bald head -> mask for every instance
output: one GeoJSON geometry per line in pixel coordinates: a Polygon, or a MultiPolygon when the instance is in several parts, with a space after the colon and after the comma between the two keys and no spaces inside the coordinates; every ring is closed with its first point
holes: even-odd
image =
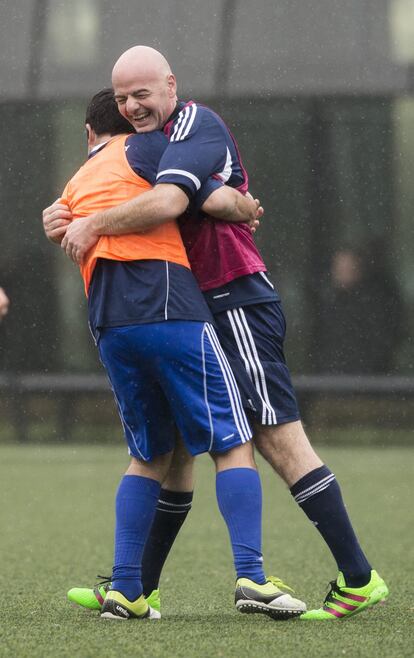
{"type": "Polygon", "coordinates": [[[131,48],[124,52],[115,63],[112,73],[112,81],[122,78],[126,75],[134,75],[139,77],[146,76],[167,76],[171,74],[170,66],[164,56],[158,51],[150,47],[138,45],[131,48]]]}
{"type": "Polygon", "coordinates": [[[133,125],[137,132],[145,132],[162,128],[175,107],[177,99],[176,92],[176,80],[166,59],[161,53],[150,47],[138,45],[131,48],[124,52],[115,63],[112,73],[112,83],[119,110],[133,125]]]}

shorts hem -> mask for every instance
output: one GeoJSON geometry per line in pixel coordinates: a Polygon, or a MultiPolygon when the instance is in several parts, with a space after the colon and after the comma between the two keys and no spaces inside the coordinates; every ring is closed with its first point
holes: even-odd
{"type": "Polygon", "coordinates": [[[257,424],[263,426],[277,426],[294,422],[301,420],[300,413],[292,416],[287,416],[280,418],[278,418],[276,423],[274,422],[266,422],[264,423],[259,420],[256,413],[250,411],[250,413],[256,423],[257,424]]]}

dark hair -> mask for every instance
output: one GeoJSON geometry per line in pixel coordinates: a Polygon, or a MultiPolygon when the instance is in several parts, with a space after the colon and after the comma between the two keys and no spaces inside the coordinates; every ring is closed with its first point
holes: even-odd
{"type": "Polygon", "coordinates": [[[135,131],[132,125],[119,113],[117,105],[114,98],[114,94],[112,88],[105,88],[94,95],[89,104],[86,112],[85,123],[88,123],[98,136],[107,133],[113,135],[129,133],[134,133],[135,131]]]}

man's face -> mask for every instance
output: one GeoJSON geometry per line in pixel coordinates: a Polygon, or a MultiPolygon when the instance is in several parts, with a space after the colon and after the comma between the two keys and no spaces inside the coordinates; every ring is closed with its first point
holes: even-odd
{"type": "Polygon", "coordinates": [[[175,107],[176,97],[176,88],[175,77],[171,74],[167,76],[157,76],[129,79],[124,76],[117,76],[113,78],[114,95],[120,112],[133,126],[138,133],[148,132],[162,128],[175,107]]]}

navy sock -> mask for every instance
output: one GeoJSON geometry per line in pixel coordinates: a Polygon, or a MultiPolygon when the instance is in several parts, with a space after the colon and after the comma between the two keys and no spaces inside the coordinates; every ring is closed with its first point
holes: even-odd
{"type": "Polygon", "coordinates": [[[144,595],[148,596],[153,590],[158,589],[161,572],[175,539],[191,508],[193,492],[180,492],[170,491],[162,488],[160,494],[154,519],[148,539],[145,545],[142,561],[142,582],[144,595]]]}
{"type": "Polygon", "coordinates": [[[219,508],[228,528],[232,547],[237,578],[244,577],[248,578],[262,585],[266,581],[263,569],[263,562],[261,546],[262,497],[260,478],[256,470],[248,468],[234,468],[217,473],[216,480],[216,491],[219,508]]]}
{"type": "Polygon", "coordinates": [[[307,474],[292,486],[290,490],[296,501],[323,537],[337,563],[338,568],[343,574],[347,585],[351,587],[361,587],[369,582],[370,578],[371,567],[360,546],[352,526],[343,501],[340,488],[334,475],[327,466],[323,465],[307,474]]]}
{"type": "Polygon", "coordinates": [[[141,562],[143,550],[152,525],[160,490],[160,484],[155,480],[149,478],[133,475],[125,475],[120,482],[116,497],[116,506],[115,550],[114,565],[112,575],[112,588],[120,592],[131,601],[136,599],[142,594],[141,571],[141,562]]]}

